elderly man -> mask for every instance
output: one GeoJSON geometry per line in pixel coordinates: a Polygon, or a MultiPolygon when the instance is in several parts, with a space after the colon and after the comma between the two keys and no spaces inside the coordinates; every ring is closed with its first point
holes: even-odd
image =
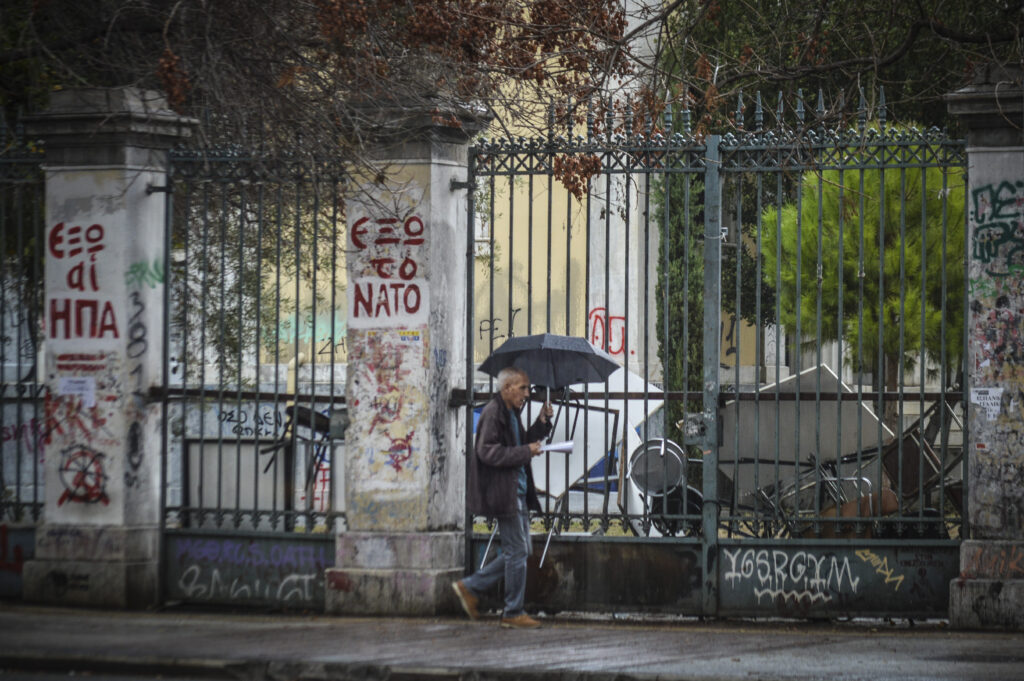
{"type": "Polygon", "coordinates": [[[518,368],[505,368],[497,376],[498,394],[483,408],[477,427],[474,455],[469,458],[468,471],[467,507],[471,513],[496,518],[501,542],[501,553],[478,572],[452,585],[463,608],[472,619],[477,619],[477,597],[505,577],[504,609],[500,626],[508,628],[536,628],[541,624],[524,612],[527,558],[531,550],[529,519],[529,510],[541,511],[529,461],[541,453],[541,441],[551,429],[552,406],[547,402],[541,409],[538,417],[528,431],[523,428],[518,415],[529,398],[530,387],[529,376],[518,368]]]}

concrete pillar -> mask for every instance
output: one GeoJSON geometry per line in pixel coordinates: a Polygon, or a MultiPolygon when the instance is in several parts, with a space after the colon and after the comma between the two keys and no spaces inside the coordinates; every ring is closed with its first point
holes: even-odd
{"type": "Polygon", "coordinates": [[[24,564],[24,596],[27,601],[140,609],[157,604],[161,497],[161,406],[148,398],[150,387],[162,385],[165,224],[166,196],[147,189],[166,185],[166,150],[190,129],[191,122],[171,112],[157,93],[132,89],[86,89],[55,92],[48,110],[29,121],[29,134],[45,141],[46,154],[44,347],[41,369],[48,392],[45,404],[45,522],[37,529],[35,559],[24,564]]]}
{"type": "Polygon", "coordinates": [[[467,250],[466,188],[454,189],[451,183],[466,180],[468,138],[464,131],[427,124],[408,141],[382,149],[380,161],[386,171],[360,182],[347,203],[348,346],[347,401],[350,424],[346,432],[346,530],[337,536],[336,568],[327,570],[326,611],[335,613],[434,614],[454,607],[448,583],[462,575],[464,563],[464,465],[465,419],[462,411],[448,406],[451,387],[465,385],[466,254],[467,250]]]}
{"type": "Polygon", "coordinates": [[[968,130],[968,262],[969,290],[967,384],[969,407],[969,438],[965,443],[969,464],[967,478],[967,515],[969,534],[961,548],[961,575],[950,586],[950,620],[953,627],[1024,630],[1024,449],[1020,445],[1024,430],[1024,232],[1024,92],[1021,71],[989,67],[979,71],[972,85],[947,96],[949,111],[960,116],[968,130]]]}

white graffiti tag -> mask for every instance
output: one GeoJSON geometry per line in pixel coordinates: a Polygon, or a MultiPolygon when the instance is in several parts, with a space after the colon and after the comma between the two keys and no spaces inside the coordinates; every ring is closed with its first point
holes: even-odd
{"type": "Polygon", "coordinates": [[[200,600],[228,599],[232,600],[255,599],[282,602],[312,602],[317,578],[317,574],[290,574],[283,577],[280,581],[255,579],[251,581],[243,578],[223,578],[218,568],[212,568],[205,574],[201,565],[193,564],[183,572],[178,584],[185,598],[200,600]]]}
{"type": "Polygon", "coordinates": [[[723,575],[735,591],[743,582],[754,581],[753,592],[759,603],[765,596],[771,600],[822,602],[832,601],[832,595],[846,591],[856,593],[860,577],[854,577],[848,558],[840,558],[828,554],[819,556],[802,550],[792,554],[779,550],[757,549],[723,549],[729,567],[723,575]]]}

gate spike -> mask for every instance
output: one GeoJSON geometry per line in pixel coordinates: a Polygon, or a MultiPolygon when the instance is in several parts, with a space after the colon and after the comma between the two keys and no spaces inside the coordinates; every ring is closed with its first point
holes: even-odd
{"type": "Polygon", "coordinates": [[[684,98],[684,108],[682,112],[683,120],[683,133],[688,136],[692,133],[691,122],[691,112],[689,106],[689,96],[688,92],[684,98]]]}
{"type": "Polygon", "coordinates": [[[879,87],[879,98],[878,113],[880,128],[884,131],[886,123],[886,102],[884,85],[879,87]]]}
{"type": "Polygon", "coordinates": [[[863,88],[859,88],[858,122],[859,131],[863,134],[866,126],[867,118],[867,107],[866,100],[863,88]]]}
{"type": "Polygon", "coordinates": [[[665,101],[665,106],[663,114],[663,118],[665,130],[665,138],[671,137],[673,120],[671,94],[667,90],[665,101]]]}
{"type": "Polygon", "coordinates": [[[625,133],[627,139],[631,139],[633,135],[633,112],[631,104],[627,103],[624,113],[625,121],[625,133]]]}
{"type": "Polygon", "coordinates": [[[735,116],[735,125],[740,130],[744,130],[744,117],[743,94],[742,89],[738,92],[737,105],[735,116]]]}
{"type": "Polygon", "coordinates": [[[796,115],[798,123],[802,126],[805,120],[805,113],[803,96],[802,92],[802,88],[798,88],[797,93],[797,100],[796,115]]]}
{"type": "Polygon", "coordinates": [[[783,121],[784,109],[783,93],[780,91],[778,94],[778,99],[776,111],[777,121],[777,125],[780,129],[784,127],[783,121]]]}
{"type": "Polygon", "coordinates": [[[823,90],[819,87],[818,94],[818,100],[816,110],[816,114],[818,115],[819,119],[823,121],[825,114],[824,99],[823,90]]]}
{"type": "Polygon", "coordinates": [[[754,118],[756,131],[761,131],[763,127],[763,111],[761,94],[759,90],[756,93],[754,118]]]}
{"type": "Polygon", "coordinates": [[[610,142],[612,137],[612,133],[614,121],[613,105],[613,101],[609,99],[606,110],[605,117],[606,126],[605,133],[606,142],[610,142]]]}
{"type": "Polygon", "coordinates": [[[553,145],[554,141],[555,115],[555,106],[553,100],[549,101],[548,120],[548,143],[553,145]]]}
{"type": "Polygon", "coordinates": [[[594,137],[594,127],[595,121],[594,112],[593,99],[589,97],[587,107],[587,128],[586,133],[588,142],[592,142],[594,137]]]}
{"type": "Polygon", "coordinates": [[[573,109],[573,101],[572,97],[568,97],[566,103],[565,117],[566,135],[567,140],[571,142],[574,128],[573,109]]]}

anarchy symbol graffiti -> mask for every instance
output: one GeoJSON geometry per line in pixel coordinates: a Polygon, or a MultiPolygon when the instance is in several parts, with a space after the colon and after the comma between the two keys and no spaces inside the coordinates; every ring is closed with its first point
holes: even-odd
{"type": "Polygon", "coordinates": [[[62,461],[59,471],[64,490],[58,502],[58,506],[69,502],[92,504],[96,503],[109,504],[109,499],[106,493],[106,476],[103,470],[104,455],[88,448],[75,446],[62,451],[62,461]]]}

